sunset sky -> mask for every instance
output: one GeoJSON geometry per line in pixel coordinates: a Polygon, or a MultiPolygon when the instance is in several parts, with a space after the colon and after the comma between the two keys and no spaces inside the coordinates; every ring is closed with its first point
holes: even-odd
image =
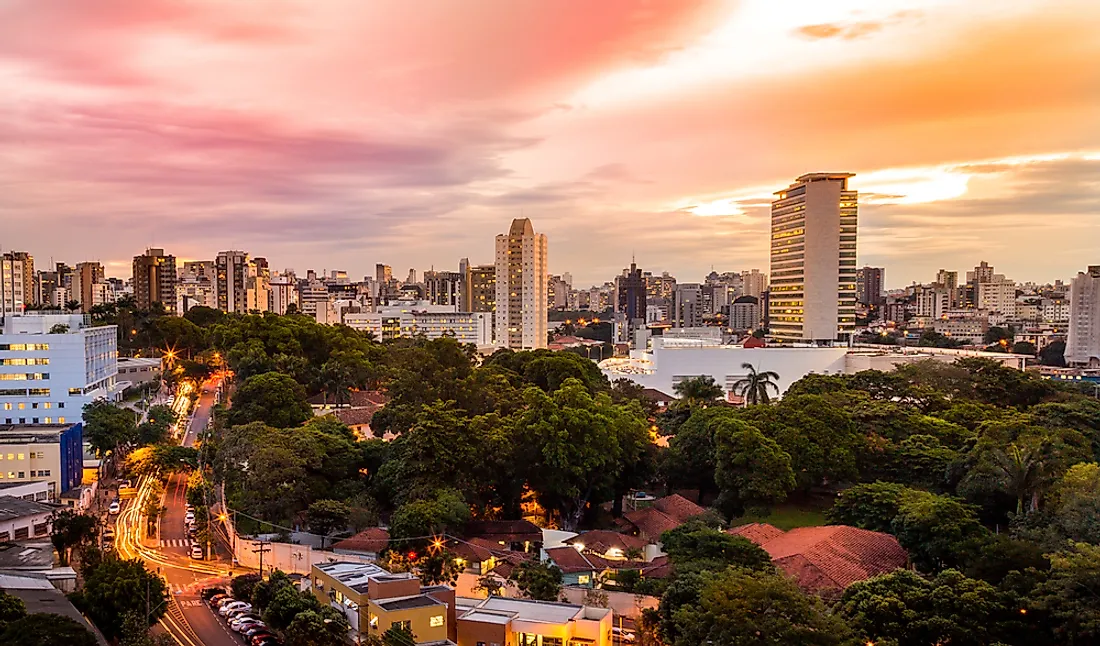
{"type": "Polygon", "coordinates": [[[454,269],[463,255],[475,263],[492,262],[493,237],[522,215],[548,236],[551,273],[572,272],[577,286],[608,281],[636,256],[641,267],[692,282],[715,270],[766,269],[769,195],[806,171],[848,171],[861,194],[859,262],[886,267],[887,287],[932,280],[938,267],[964,271],[985,259],[1013,280],[1064,280],[1100,260],[1100,8],[1095,0],[806,1],[598,0],[0,0],[0,247],[31,251],[37,262],[101,260],[111,276],[129,277],[131,256],[156,245],[183,259],[212,258],[218,250],[237,248],[268,258],[274,269],[347,269],[355,279],[385,261],[402,278],[410,268],[454,269]]]}

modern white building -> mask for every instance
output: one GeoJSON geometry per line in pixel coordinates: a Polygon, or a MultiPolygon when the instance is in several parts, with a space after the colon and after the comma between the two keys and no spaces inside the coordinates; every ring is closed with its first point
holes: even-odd
{"type": "Polygon", "coordinates": [[[293,304],[295,308],[299,308],[299,296],[297,282],[293,272],[288,271],[281,274],[277,274],[271,278],[270,284],[271,296],[271,311],[280,315],[285,314],[289,306],[293,304]]]}
{"type": "Polygon", "coordinates": [[[117,365],[117,326],[90,327],[82,314],[29,314],[5,317],[0,336],[0,423],[25,425],[42,424],[64,424],[82,421],[82,406],[98,398],[116,399],[122,388],[116,385],[117,365]]]}
{"type": "Polygon", "coordinates": [[[423,335],[430,339],[452,336],[460,343],[474,344],[482,348],[492,344],[490,314],[481,312],[473,313],[455,311],[455,306],[435,304],[427,301],[397,301],[389,305],[376,307],[376,311],[344,314],[343,324],[358,330],[370,331],[379,341],[404,336],[423,335]]]}
{"type": "Polygon", "coordinates": [[[1089,266],[1086,272],[1079,272],[1071,282],[1070,301],[1069,328],[1064,356],[1067,363],[1071,366],[1100,367],[1100,266],[1089,266]]]}
{"type": "Polygon", "coordinates": [[[847,189],[851,173],[811,173],[800,177],[786,189],[776,192],[771,211],[771,261],[769,301],[769,325],[773,337],[782,341],[828,341],[849,336],[854,331],[856,303],[856,251],[858,192],[847,189]]]}
{"type": "Polygon", "coordinates": [[[535,233],[529,218],[513,219],[509,232],[496,236],[496,342],[499,346],[514,349],[527,349],[546,348],[548,340],[547,318],[548,312],[548,274],[547,239],[544,234],[535,233]]]}
{"type": "Polygon", "coordinates": [[[1006,279],[1004,275],[996,274],[989,281],[978,284],[978,308],[989,311],[1014,316],[1016,307],[1016,282],[1006,279]]]}
{"type": "Polygon", "coordinates": [[[994,359],[1016,369],[1023,369],[1026,357],[1022,355],[932,348],[906,348],[895,346],[859,345],[854,347],[801,344],[784,344],[776,346],[747,348],[736,345],[726,345],[712,339],[667,338],[653,337],[649,349],[632,350],[628,358],[613,358],[600,362],[600,368],[610,381],[624,377],[644,387],[673,394],[675,385],[686,379],[709,375],[729,394],[737,381],[746,376],[745,363],[751,364],[758,372],[773,371],[780,375],[776,383],[781,395],[795,382],[809,374],[850,374],[869,369],[888,371],[900,364],[932,359],[950,363],[961,357],[979,356],[994,359]]]}
{"type": "Polygon", "coordinates": [[[759,299],[762,293],[768,289],[768,274],[762,273],[757,269],[742,271],[741,275],[742,285],[742,295],[751,296],[759,299]]]}

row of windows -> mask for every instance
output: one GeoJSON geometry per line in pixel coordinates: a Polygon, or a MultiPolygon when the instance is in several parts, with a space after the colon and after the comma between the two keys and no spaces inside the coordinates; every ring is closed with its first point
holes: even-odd
{"type": "Polygon", "coordinates": [[[47,380],[50,378],[50,373],[0,373],[0,381],[10,381],[47,380]]]}
{"type": "MultiPolygon", "coordinates": [[[[3,403],[3,410],[9,411],[14,409],[21,410],[26,410],[26,403],[20,401],[17,405],[10,402],[3,403]]],[[[49,409],[53,407],[53,402],[31,402],[31,409],[39,409],[40,407],[44,409],[49,409]]],[[[57,408],[64,408],[65,406],[63,402],[57,402],[57,408]]]]}
{"type": "MultiPolygon", "coordinates": [[[[52,417],[41,418],[42,422],[39,417],[34,417],[30,423],[35,424],[53,424],[54,422],[52,417]]],[[[20,417],[18,420],[18,424],[24,425],[28,423],[26,417],[20,417]]],[[[58,417],[56,423],[61,424],[66,424],[66,417],[58,417]]],[[[13,418],[7,417],[5,423],[9,425],[14,424],[13,418]]]]}
{"type": "Polygon", "coordinates": [[[0,359],[0,365],[9,366],[43,365],[49,365],[49,358],[8,358],[6,359],[0,359]]]}
{"type": "Polygon", "coordinates": [[[0,351],[49,351],[49,344],[35,344],[0,344],[0,351]]]}

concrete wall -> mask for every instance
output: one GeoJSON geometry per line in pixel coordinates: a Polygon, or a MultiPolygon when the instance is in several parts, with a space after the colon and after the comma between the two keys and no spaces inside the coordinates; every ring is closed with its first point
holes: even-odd
{"type": "MultiPolygon", "coordinates": [[[[645,595],[637,595],[623,592],[603,590],[608,596],[608,608],[612,610],[615,615],[634,618],[638,617],[644,609],[651,608],[656,609],[659,603],[659,598],[645,595]]],[[[590,589],[583,587],[564,587],[562,593],[563,601],[579,605],[583,604],[585,595],[590,589]]]]}

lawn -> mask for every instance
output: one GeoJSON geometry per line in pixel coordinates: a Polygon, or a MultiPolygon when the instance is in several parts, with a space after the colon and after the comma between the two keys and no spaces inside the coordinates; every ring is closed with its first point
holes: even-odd
{"type": "Polygon", "coordinates": [[[827,521],[823,510],[812,507],[785,505],[774,508],[768,515],[748,514],[732,521],[729,525],[734,526],[751,523],[767,523],[785,531],[796,527],[817,526],[825,525],[827,521]]]}

